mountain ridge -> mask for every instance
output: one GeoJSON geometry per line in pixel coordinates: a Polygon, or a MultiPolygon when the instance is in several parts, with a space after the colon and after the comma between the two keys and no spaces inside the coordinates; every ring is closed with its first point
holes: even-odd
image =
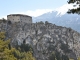
{"type": "Polygon", "coordinates": [[[67,13],[63,15],[56,15],[59,13],[56,11],[51,11],[53,12],[49,12],[37,17],[33,18],[33,22],[35,22],[44,21],[42,22],[49,21],[51,23],[61,26],[69,27],[79,32],[80,32],[80,27],[79,29],[80,24],[80,20],[78,19],[80,19],[79,15],[75,14],[67,14],[67,13]]]}

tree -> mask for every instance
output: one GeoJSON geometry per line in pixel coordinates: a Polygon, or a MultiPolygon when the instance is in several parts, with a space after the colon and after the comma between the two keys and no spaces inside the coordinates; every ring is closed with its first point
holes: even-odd
{"type": "Polygon", "coordinates": [[[51,52],[53,53],[49,56],[49,60],[56,60],[56,57],[54,52],[51,52]]]}
{"type": "Polygon", "coordinates": [[[42,21],[36,23],[40,24],[44,24],[44,22],[42,21]]]}
{"type": "Polygon", "coordinates": [[[57,60],[61,60],[60,52],[56,51],[55,54],[57,60]]]}
{"type": "Polygon", "coordinates": [[[7,20],[3,18],[2,17],[3,23],[6,23],[7,20]]]}
{"type": "Polygon", "coordinates": [[[0,32],[0,40],[4,40],[5,38],[5,32],[0,32]]]}
{"type": "Polygon", "coordinates": [[[64,55],[62,55],[62,60],[69,60],[68,56],[64,55]]]}
{"type": "Polygon", "coordinates": [[[5,40],[5,32],[0,32],[0,60],[17,60],[12,53],[13,51],[13,49],[9,50],[8,44],[9,45],[10,44],[10,40],[6,40],[5,42],[4,38],[5,40]]]}
{"type": "Polygon", "coordinates": [[[80,14],[80,0],[69,0],[68,3],[69,4],[73,3],[72,4],[76,3],[76,4],[72,6],[74,7],[78,6],[78,7],[73,9],[69,9],[67,13],[71,13],[75,14],[73,13],[80,14]]]}
{"type": "Polygon", "coordinates": [[[45,20],[45,24],[48,24],[50,22],[46,21],[45,20]]]}
{"type": "MultiPolygon", "coordinates": [[[[29,49],[30,47],[29,46],[26,46],[24,47],[25,48],[24,51],[17,50],[16,48],[11,47],[9,45],[10,44],[10,40],[4,40],[5,39],[5,33],[4,32],[0,32],[0,60],[35,60],[35,58],[33,57],[32,52],[31,50],[29,51],[29,49]],[[25,51],[25,50],[27,50],[25,51]],[[27,51],[27,52],[26,52],[27,51]]],[[[23,47],[23,46],[22,47],[23,47]]],[[[21,48],[22,49],[22,48],[21,48]]]]}
{"type": "Polygon", "coordinates": [[[36,59],[32,56],[32,52],[30,51],[28,51],[25,55],[23,59],[21,60],[34,60],[36,59]]]}
{"type": "Polygon", "coordinates": [[[25,52],[20,52],[20,51],[15,49],[13,53],[13,54],[17,59],[18,60],[35,60],[35,58],[33,56],[31,51],[25,52]]]}
{"type": "Polygon", "coordinates": [[[9,24],[13,23],[9,20],[8,23],[9,24]]]}
{"type": "Polygon", "coordinates": [[[78,60],[80,60],[80,57],[78,57],[78,60]]]}

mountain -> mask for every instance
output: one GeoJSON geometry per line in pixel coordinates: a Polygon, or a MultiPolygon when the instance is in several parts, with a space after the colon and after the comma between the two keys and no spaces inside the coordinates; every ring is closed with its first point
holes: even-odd
{"type": "Polygon", "coordinates": [[[42,21],[44,22],[47,21],[54,24],[61,26],[69,27],[79,32],[80,32],[80,26],[79,28],[80,24],[80,16],[76,14],[69,14],[65,13],[64,15],[60,15],[62,14],[57,12],[59,11],[51,11],[53,12],[49,12],[37,17],[33,18],[33,22],[37,22],[42,21]]]}
{"type": "Polygon", "coordinates": [[[21,22],[11,23],[8,22],[10,21],[3,21],[1,22],[0,23],[0,29],[1,27],[0,31],[2,32],[6,32],[5,34],[6,38],[4,39],[8,40],[6,39],[10,39],[10,41],[11,47],[15,47],[21,51],[21,50],[22,49],[23,53],[24,51],[24,47],[26,52],[26,50],[28,50],[25,46],[26,45],[30,46],[32,49],[29,50],[34,50],[33,51],[33,55],[36,59],[37,60],[55,60],[56,57],[56,60],[71,60],[69,59],[78,60],[76,59],[80,57],[80,33],[77,32],[72,29],[60,26],[57,26],[57,25],[46,22],[45,24],[40,22],[30,24],[21,22]],[[22,46],[21,47],[21,49],[20,48],[16,47],[18,46],[22,46]]]}

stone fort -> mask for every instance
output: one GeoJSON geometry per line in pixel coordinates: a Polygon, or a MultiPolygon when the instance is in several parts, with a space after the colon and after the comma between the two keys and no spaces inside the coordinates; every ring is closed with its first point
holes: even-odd
{"type": "Polygon", "coordinates": [[[11,15],[7,15],[7,20],[13,22],[11,23],[19,22],[28,23],[32,23],[32,17],[27,15],[19,14],[9,14],[11,15]]]}

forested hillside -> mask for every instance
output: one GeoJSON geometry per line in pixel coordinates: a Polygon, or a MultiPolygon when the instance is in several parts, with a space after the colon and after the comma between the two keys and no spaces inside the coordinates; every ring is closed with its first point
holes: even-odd
{"type": "Polygon", "coordinates": [[[35,58],[34,58],[32,53],[33,53],[32,49],[30,49],[32,48],[27,45],[23,44],[24,46],[21,45],[21,46],[16,45],[19,47],[15,48],[10,45],[10,39],[5,41],[5,32],[0,32],[0,60],[35,60],[35,58]]]}

